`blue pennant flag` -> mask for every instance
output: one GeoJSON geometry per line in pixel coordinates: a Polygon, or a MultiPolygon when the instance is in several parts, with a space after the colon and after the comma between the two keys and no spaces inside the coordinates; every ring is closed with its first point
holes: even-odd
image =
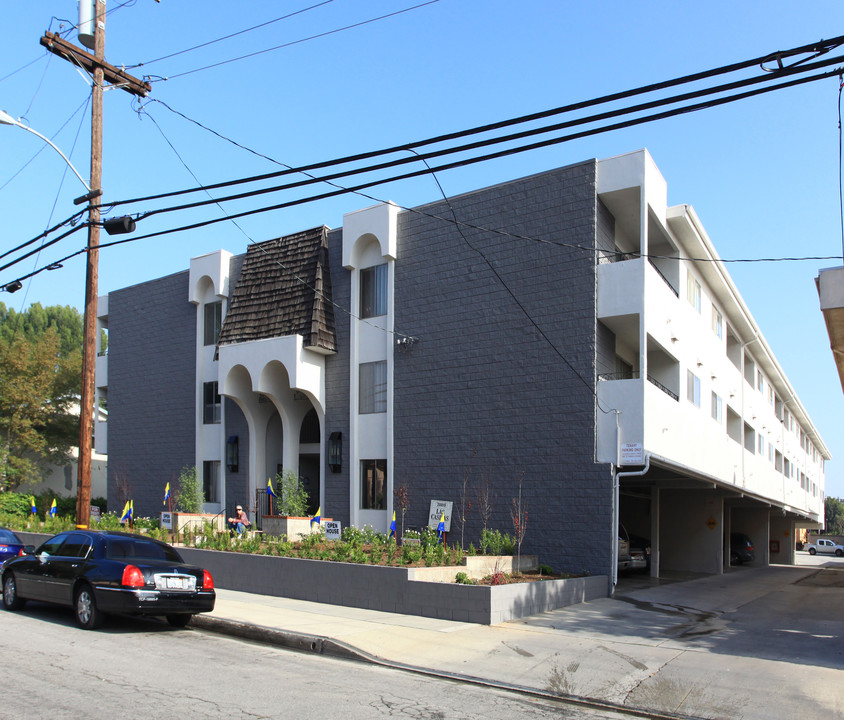
{"type": "Polygon", "coordinates": [[[131,517],[131,505],[129,500],[127,500],[124,506],[123,512],[120,519],[120,522],[128,521],[131,517]]]}
{"type": "Polygon", "coordinates": [[[36,503],[34,497],[31,497],[31,512],[33,515],[37,514],[37,510],[36,503]]]}
{"type": "Polygon", "coordinates": [[[169,481],[166,485],[165,490],[163,501],[163,505],[164,503],[165,505],[170,497],[170,486],[169,481]]]}
{"type": "Polygon", "coordinates": [[[321,505],[317,510],[315,515],[311,518],[310,523],[310,527],[312,527],[314,523],[320,524],[321,520],[321,505]]]}
{"type": "Polygon", "coordinates": [[[56,517],[57,515],[57,506],[56,499],[54,498],[51,505],[49,512],[50,516],[52,517],[56,517]]]}
{"type": "Polygon", "coordinates": [[[393,510],[392,520],[390,524],[390,528],[389,537],[392,538],[396,536],[396,514],[393,510]]]}
{"type": "Polygon", "coordinates": [[[444,512],[443,512],[437,527],[438,538],[442,543],[442,537],[445,530],[445,525],[444,512]]]}
{"type": "Polygon", "coordinates": [[[273,490],[272,484],[271,482],[271,478],[268,478],[267,487],[267,492],[268,496],[274,497],[278,497],[277,496],[273,490]]]}

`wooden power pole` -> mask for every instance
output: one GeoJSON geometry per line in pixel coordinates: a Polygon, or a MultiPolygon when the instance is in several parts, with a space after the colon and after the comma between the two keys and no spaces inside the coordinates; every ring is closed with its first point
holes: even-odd
{"type": "Polygon", "coordinates": [[[91,492],[91,461],[94,418],[97,312],[98,286],[98,260],[100,225],[100,210],[97,198],[101,193],[103,121],[103,89],[106,81],[140,97],[146,96],[151,89],[150,85],[104,62],[106,0],[95,0],[95,38],[93,55],[71,44],[54,34],[47,31],[40,41],[47,49],[89,72],[93,79],[92,100],[90,182],[88,233],[86,282],[80,410],[80,420],[76,522],[78,528],[87,528],[89,524],[91,492]]]}

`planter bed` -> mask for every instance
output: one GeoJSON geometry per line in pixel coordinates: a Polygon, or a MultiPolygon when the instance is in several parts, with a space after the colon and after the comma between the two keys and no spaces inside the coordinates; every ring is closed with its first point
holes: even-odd
{"type": "MultiPolygon", "coordinates": [[[[179,547],[179,552],[188,563],[200,566],[210,571],[218,588],[337,605],[489,625],[507,621],[606,596],[608,584],[607,576],[595,576],[493,586],[457,584],[453,582],[432,582],[426,576],[427,571],[445,568],[415,568],[380,566],[259,555],[179,547]]],[[[19,532],[24,542],[38,545],[50,535],[19,532]]],[[[452,580],[457,571],[467,571],[462,567],[447,568],[452,580]]]]}

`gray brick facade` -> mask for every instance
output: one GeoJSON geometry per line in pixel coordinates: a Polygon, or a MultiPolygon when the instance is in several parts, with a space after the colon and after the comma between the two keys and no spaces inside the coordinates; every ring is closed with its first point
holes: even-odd
{"type": "MultiPolygon", "coordinates": [[[[430,499],[458,501],[464,476],[473,488],[487,479],[494,499],[490,526],[512,534],[511,506],[520,478],[528,515],[523,551],[538,554],[542,562],[570,572],[609,573],[610,567],[611,468],[594,462],[595,422],[596,292],[596,163],[588,162],[450,199],[400,215],[395,292],[396,328],[418,340],[408,351],[395,356],[395,485],[408,484],[412,500],[407,522],[424,526],[430,499]],[[459,227],[449,220],[453,209],[456,219],[476,227],[459,227]]],[[[464,533],[464,543],[478,542],[481,526],[474,489],[468,492],[472,503],[464,533]]],[[[459,539],[460,525],[452,520],[452,536],[459,539]]]]}
{"type": "Polygon", "coordinates": [[[184,272],[109,293],[109,421],[108,497],[110,510],[120,511],[127,495],[133,499],[136,516],[155,516],[161,511],[165,485],[169,480],[172,489],[182,467],[194,465],[195,447],[195,413],[196,307],[188,303],[188,272],[184,272]]]}

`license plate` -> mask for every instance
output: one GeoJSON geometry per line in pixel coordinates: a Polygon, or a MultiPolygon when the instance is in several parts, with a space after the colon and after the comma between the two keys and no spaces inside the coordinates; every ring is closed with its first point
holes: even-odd
{"type": "Polygon", "coordinates": [[[156,575],[155,578],[156,589],[161,590],[188,591],[195,591],[196,585],[196,577],[187,575],[156,575]]]}

